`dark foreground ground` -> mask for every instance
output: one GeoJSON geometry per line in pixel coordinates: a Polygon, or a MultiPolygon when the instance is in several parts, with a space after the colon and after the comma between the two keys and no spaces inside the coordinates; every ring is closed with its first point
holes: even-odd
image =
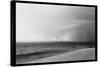
{"type": "Polygon", "coordinates": [[[77,50],[89,48],[94,48],[95,47],[95,43],[93,42],[44,42],[38,43],[40,42],[36,43],[16,43],[16,63],[18,64],[22,64],[32,62],[33,64],[35,60],[36,61],[50,57],[60,55],[66,53],[72,52],[77,50]]]}

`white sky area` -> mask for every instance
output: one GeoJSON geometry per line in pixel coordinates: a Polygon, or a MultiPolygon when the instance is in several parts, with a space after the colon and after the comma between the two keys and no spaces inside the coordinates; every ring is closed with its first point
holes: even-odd
{"type": "Polygon", "coordinates": [[[95,8],[91,7],[85,7],[69,6],[53,5],[36,4],[18,3],[16,5],[16,42],[39,42],[44,41],[42,42],[47,41],[90,41],[91,38],[93,40],[94,37],[90,37],[94,35],[95,21],[95,8]]]}

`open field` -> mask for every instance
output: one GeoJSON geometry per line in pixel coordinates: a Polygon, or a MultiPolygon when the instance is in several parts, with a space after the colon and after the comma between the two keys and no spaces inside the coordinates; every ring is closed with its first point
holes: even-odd
{"type": "Polygon", "coordinates": [[[35,42],[29,43],[25,42],[27,43],[16,43],[16,55],[25,54],[39,52],[50,51],[55,50],[70,50],[71,49],[72,51],[73,47],[75,49],[79,48],[77,49],[82,48],[95,47],[95,43],[93,42],[35,42]],[[68,49],[66,49],[66,48],[67,48],[68,49]]]}
{"type": "Polygon", "coordinates": [[[44,42],[40,43],[16,43],[16,63],[18,64],[22,64],[30,62],[36,63],[32,61],[37,61],[41,59],[50,57],[55,56],[62,54],[71,52],[82,49],[91,48],[95,47],[95,43],[93,42],[44,42]]]}
{"type": "Polygon", "coordinates": [[[95,48],[83,48],[85,49],[81,49],[70,52],[66,52],[62,54],[57,55],[45,58],[39,60],[28,62],[25,63],[38,63],[51,62],[55,62],[68,61],[72,61],[85,60],[95,60],[95,48]]]}

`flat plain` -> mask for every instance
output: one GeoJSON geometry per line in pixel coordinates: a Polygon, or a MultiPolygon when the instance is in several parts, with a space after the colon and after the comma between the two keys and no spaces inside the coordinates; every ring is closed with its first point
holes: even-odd
{"type": "Polygon", "coordinates": [[[78,55],[79,58],[79,56],[83,58],[84,59],[77,58],[76,60],[85,60],[83,59],[87,60],[89,59],[90,60],[94,59],[95,57],[94,58],[95,52],[94,54],[95,50],[95,43],[93,42],[17,42],[16,45],[16,64],[20,64],[31,63],[35,63],[50,62],[59,62],[61,60],[62,61],[68,61],[72,60],[70,61],[75,61],[74,58],[72,58],[75,57],[74,55],[78,54],[76,55],[78,55]],[[93,56],[91,59],[90,57],[88,58],[86,57],[90,54],[91,54],[92,51],[93,56]],[[80,53],[82,53],[83,51],[83,54],[80,55],[80,53]],[[73,57],[71,57],[70,59],[70,55],[71,56],[74,56],[73,57]],[[56,57],[55,59],[51,57],[56,57]],[[62,55],[62,57],[58,56],[61,55],[62,55]],[[56,59],[60,58],[60,60],[59,60],[56,59]],[[67,58],[63,58],[63,56],[65,57],[67,58]],[[71,55],[69,54],[72,53],[71,55]],[[47,61],[45,60],[48,59],[47,61]],[[88,52],[90,53],[87,53],[88,52]],[[85,57],[87,58],[84,58],[85,57]]]}

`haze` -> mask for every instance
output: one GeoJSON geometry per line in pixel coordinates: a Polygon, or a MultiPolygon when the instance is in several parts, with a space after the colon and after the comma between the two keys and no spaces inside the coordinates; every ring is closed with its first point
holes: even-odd
{"type": "Polygon", "coordinates": [[[70,6],[53,5],[34,4],[29,4],[21,3],[17,3],[16,6],[16,42],[39,42],[43,41],[41,42],[54,41],[94,41],[95,37],[95,8],[91,7],[86,7],[70,6]]]}

